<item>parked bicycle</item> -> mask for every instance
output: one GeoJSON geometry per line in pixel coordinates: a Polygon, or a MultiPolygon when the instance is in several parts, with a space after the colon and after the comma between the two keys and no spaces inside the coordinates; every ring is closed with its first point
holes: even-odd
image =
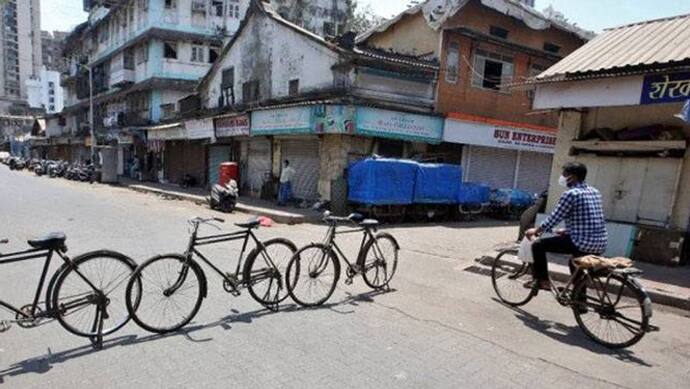
{"type": "Polygon", "coordinates": [[[242,231],[205,236],[198,236],[199,226],[203,224],[224,223],[222,218],[196,218],[189,221],[191,226],[189,241],[185,253],[160,255],[147,260],[139,266],[133,274],[126,291],[128,309],[134,321],[143,328],[153,333],[166,333],[180,329],[192,320],[199,311],[202,301],[207,296],[207,278],[196,257],[204,262],[222,278],[224,291],[238,297],[241,289],[246,287],[253,298],[265,307],[275,310],[280,302],[284,301],[288,294],[284,279],[284,270],[297,247],[287,239],[278,238],[260,242],[253,231],[261,225],[258,220],[236,224],[242,231]],[[216,266],[197,249],[200,246],[215,244],[243,239],[243,244],[234,273],[226,273],[216,266]],[[138,301],[134,284],[142,282],[142,298],[138,301]],[[243,261],[250,240],[256,245],[243,261]]]}
{"type": "MultiPolygon", "coordinates": [[[[23,328],[35,327],[46,319],[56,319],[66,330],[75,335],[89,338],[95,347],[101,348],[103,336],[111,334],[124,326],[130,318],[124,300],[124,289],[137,265],[132,259],[118,252],[102,250],[85,253],[72,259],[67,256],[66,237],[61,233],[52,233],[41,238],[27,241],[31,249],[0,255],[0,265],[41,258],[45,258],[44,265],[32,303],[17,307],[0,299],[0,307],[16,315],[13,320],[0,321],[0,332],[8,331],[13,323],[23,328]],[[45,302],[40,300],[54,253],[65,262],[51,277],[45,289],[45,302]]],[[[137,304],[141,284],[135,280],[132,284],[133,305],[137,304]]],[[[0,242],[7,243],[7,239],[0,242]]]]}
{"type": "Polygon", "coordinates": [[[368,286],[377,290],[387,287],[395,273],[397,267],[399,244],[393,236],[387,233],[376,233],[379,223],[373,219],[365,219],[359,214],[352,214],[347,217],[339,217],[331,216],[329,212],[325,212],[322,220],[330,226],[323,243],[313,243],[302,248],[294,254],[287,268],[287,281],[288,291],[292,299],[299,304],[306,307],[311,307],[320,305],[327,301],[333,293],[340,276],[340,257],[347,265],[345,283],[349,285],[355,276],[361,275],[368,286]],[[362,239],[356,262],[351,263],[335,241],[337,235],[363,232],[362,239]],[[348,223],[355,227],[342,231],[337,231],[338,224],[348,223]]]}
{"type": "MultiPolygon", "coordinates": [[[[646,333],[657,329],[648,323],[652,315],[652,301],[636,278],[643,272],[632,267],[620,268],[606,266],[596,267],[576,266],[576,270],[564,286],[559,287],[551,280],[551,292],[559,304],[572,309],[578,325],[586,335],[598,343],[610,348],[621,348],[628,347],[638,342],[646,333]]],[[[508,305],[515,307],[527,304],[539,291],[537,286],[531,289],[525,288],[523,284],[532,278],[531,264],[523,262],[518,258],[518,250],[511,248],[500,252],[494,261],[491,271],[491,278],[494,289],[501,301],[508,305]]]]}

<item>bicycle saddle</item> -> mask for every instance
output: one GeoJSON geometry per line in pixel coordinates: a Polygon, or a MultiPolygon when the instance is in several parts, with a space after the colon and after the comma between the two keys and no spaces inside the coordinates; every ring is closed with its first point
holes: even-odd
{"type": "Polygon", "coordinates": [[[236,226],[241,228],[252,229],[257,228],[260,224],[260,220],[257,219],[253,219],[249,221],[244,223],[235,223],[236,226]]]}
{"type": "Polygon", "coordinates": [[[38,249],[51,249],[53,250],[63,248],[66,238],[65,234],[61,232],[54,232],[38,238],[28,240],[27,243],[32,247],[38,249]]]}
{"type": "Polygon", "coordinates": [[[365,227],[375,227],[379,225],[379,224],[378,220],[372,219],[365,219],[359,223],[360,226],[365,227]]]}

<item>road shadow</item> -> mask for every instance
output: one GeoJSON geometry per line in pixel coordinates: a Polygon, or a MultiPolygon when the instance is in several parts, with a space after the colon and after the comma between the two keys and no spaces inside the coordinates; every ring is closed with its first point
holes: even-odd
{"type": "Polygon", "coordinates": [[[213,322],[188,325],[178,331],[166,334],[130,335],[104,339],[101,350],[95,349],[91,344],[87,344],[58,352],[53,352],[49,347],[46,354],[26,359],[12,364],[7,368],[0,370],[0,385],[4,384],[7,377],[19,376],[25,374],[44,374],[52,370],[55,366],[73,359],[83,357],[98,352],[103,352],[116,347],[126,347],[176,337],[182,337],[191,342],[199,343],[210,342],[213,338],[200,338],[195,336],[197,332],[207,329],[218,327],[229,330],[236,324],[249,324],[265,316],[279,313],[286,314],[308,310],[329,310],[341,314],[352,314],[354,310],[346,311],[339,309],[346,306],[354,307],[364,303],[372,303],[374,296],[395,291],[395,289],[371,291],[360,294],[353,294],[345,292],[346,296],[342,299],[313,308],[303,308],[295,304],[288,304],[277,310],[272,310],[265,308],[247,312],[240,312],[233,309],[231,314],[213,322]]]}
{"type": "Polygon", "coordinates": [[[565,324],[543,319],[518,307],[512,307],[505,304],[495,297],[491,299],[512,310],[517,318],[527,327],[541,334],[565,344],[578,347],[600,355],[604,355],[612,357],[620,361],[634,364],[646,367],[653,367],[653,366],[637,356],[634,352],[628,349],[610,349],[598,344],[584,334],[578,326],[569,326],[565,324]]]}

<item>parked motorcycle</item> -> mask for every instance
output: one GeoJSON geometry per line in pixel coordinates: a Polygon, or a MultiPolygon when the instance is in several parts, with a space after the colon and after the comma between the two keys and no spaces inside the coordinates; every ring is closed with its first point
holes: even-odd
{"type": "Polygon", "coordinates": [[[233,211],[237,203],[239,195],[239,189],[236,180],[230,180],[227,184],[223,185],[217,184],[213,185],[210,196],[206,197],[211,209],[216,209],[228,213],[233,211]]]}
{"type": "Polygon", "coordinates": [[[67,162],[61,161],[55,161],[49,165],[48,168],[48,176],[52,178],[59,177],[63,177],[66,171],[68,166],[67,162]]]}

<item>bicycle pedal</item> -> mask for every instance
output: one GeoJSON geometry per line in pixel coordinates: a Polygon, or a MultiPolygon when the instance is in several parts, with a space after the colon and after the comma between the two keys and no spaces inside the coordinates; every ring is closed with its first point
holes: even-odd
{"type": "Polygon", "coordinates": [[[241,292],[239,290],[235,289],[228,292],[234,297],[237,297],[241,295],[241,292]]]}
{"type": "Polygon", "coordinates": [[[7,331],[11,329],[11,324],[9,321],[3,320],[4,321],[0,321],[0,333],[6,332],[7,331]]]}
{"type": "Polygon", "coordinates": [[[351,285],[353,283],[353,279],[351,278],[346,278],[344,282],[347,285],[351,285]]]}

